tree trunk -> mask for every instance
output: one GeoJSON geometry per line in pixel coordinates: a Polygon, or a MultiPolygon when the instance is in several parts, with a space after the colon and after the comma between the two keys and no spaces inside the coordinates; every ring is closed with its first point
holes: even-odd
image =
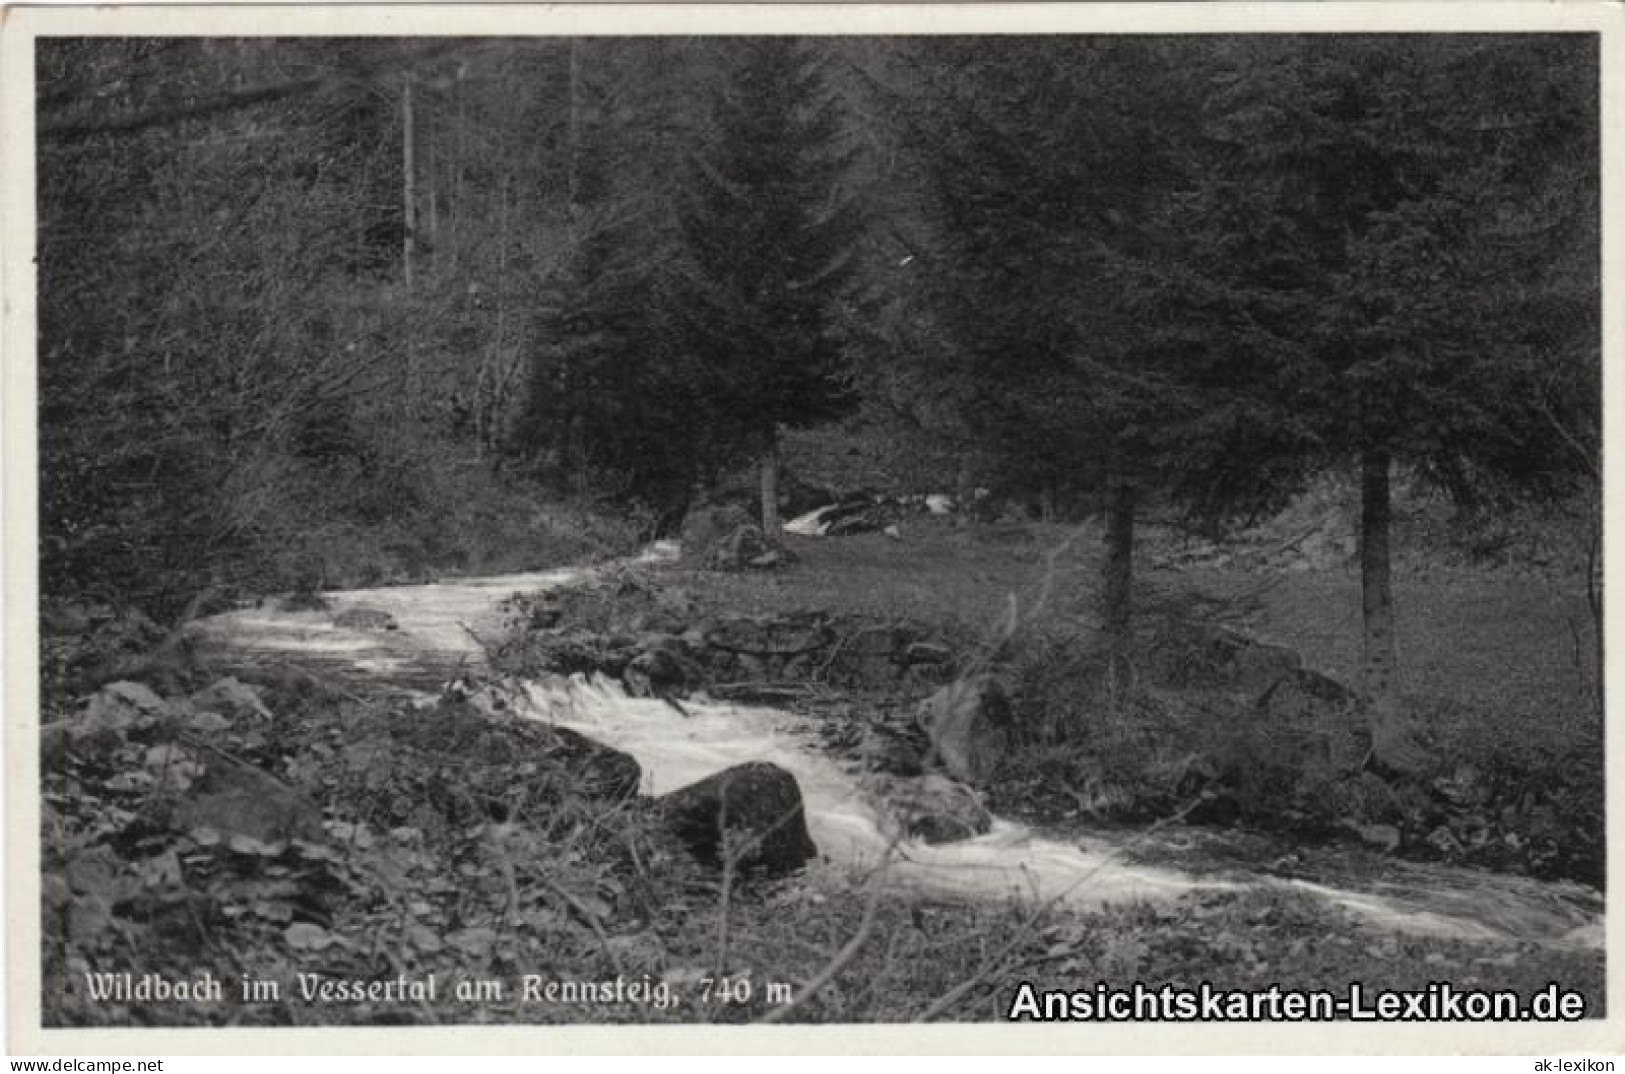
{"type": "Polygon", "coordinates": [[[1106,526],[1106,552],[1102,606],[1103,628],[1107,637],[1113,679],[1119,681],[1128,670],[1132,637],[1132,608],[1133,556],[1136,497],[1135,487],[1129,482],[1114,482],[1108,492],[1106,526]]]}
{"type": "Polygon", "coordinates": [[[1400,673],[1397,649],[1392,591],[1390,538],[1391,524],[1391,458],[1385,450],[1366,450],[1361,456],[1361,578],[1364,656],[1363,671],[1372,740],[1371,757],[1379,766],[1399,775],[1412,775],[1423,767],[1427,759],[1402,725],[1400,710],[1400,673]]]}
{"type": "Polygon", "coordinates": [[[779,460],[777,428],[770,424],[764,434],[764,446],[760,463],[761,516],[764,539],[771,545],[777,545],[781,535],[778,504],[778,478],[779,460]]]}

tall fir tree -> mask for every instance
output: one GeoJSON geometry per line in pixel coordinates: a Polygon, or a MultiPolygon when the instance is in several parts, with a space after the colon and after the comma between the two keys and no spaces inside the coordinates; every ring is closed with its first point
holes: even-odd
{"type": "Polygon", "coordinates": [[[680,232],[687,252],[677,282],[673,309],[685,348],[698,357],[702,397],[715,432],[714,460],[751,455],[760,463],[762,524],[768,540],[777,541],[777,459],[780,426],[806,426],[831,419],[853,402],[846,378],[842,328],[856,305],[856,250],[863,227],[859,207],[848,186],[854,151],[844,136],[836,98],[827,83],[817,45],[797,39],[765,37],[730,41],[722,50],[709,140],[697,147],[687,171],[679,209],[680,232]]]}

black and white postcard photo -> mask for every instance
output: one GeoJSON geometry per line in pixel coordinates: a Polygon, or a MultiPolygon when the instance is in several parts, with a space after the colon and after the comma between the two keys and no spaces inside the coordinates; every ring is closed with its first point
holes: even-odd
{"type": "Polygon", "coordinates": [[[617,1049],[815,1051],[844,1025],[850,1050],[1616,1054],[1625,1044],[1608,972],[1608,648],[1605,393],[1620,355],[1622,8],[1595,4],[736,6],[11,8],[4,24],[7,981],[12,1054],[617,1049]]]}

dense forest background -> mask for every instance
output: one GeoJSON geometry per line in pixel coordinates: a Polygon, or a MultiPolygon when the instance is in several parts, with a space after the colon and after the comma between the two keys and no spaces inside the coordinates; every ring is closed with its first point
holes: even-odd
{"type": "Polygon", "coordinates": [[[359,39],[42,39],[37,51],[42,579],[47,594],[102,592],[172,613],[208,583],[250,592],[514,565],[556,554],[549,541],[616,549],[673,527],[694,496],[775,455],[784,436],[842,421],[885,442],[894,492],[986,485],[1059,519],[1106,509],[1125,545],[1149,504],[1210,530],[1284,503],[1321,473],[1358,475],[1369,513],[1387,500],[1390,473],[1442,489],[1480,516],[1519,495],[1551,500],[1596,487],[1600,406],[1597,45],[1591,36],[1328,36],[411,40],[359,39]]]}

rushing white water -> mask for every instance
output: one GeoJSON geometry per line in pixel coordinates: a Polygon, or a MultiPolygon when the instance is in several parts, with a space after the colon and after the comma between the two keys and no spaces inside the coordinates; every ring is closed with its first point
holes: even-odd
{"type": "MultiPolygon", "coordinates": [[[[227,649],[271,658],[300,659],[338,665],[374,675],[413,682],[447,674],[459,665],[483,663],[485,643],[497,639],[503,628],[502,602],[512,595],[546,589],[579,581],[591,574],[591,569],[566,569],[459,579],[455,581],[324,592],[325,609],[288,611],[270,602],[261,607],[237,610],[201,620],[192,627],[205,649],[227,649]],[[361,629],[337,625],[336,620],[356,608],[383,611],[394,621],[395,630],[361,629]]],[[[663,562],[676,558],[677,544],[664,540],[653,545],[636,562],[663,562]]]]}
{"type": "Polygon", "coordinates": [[[802,792],[810,831],[824,858],[839,866],[870,866],[892,857],[887,874],[897,883],[948,893],[1022,896],[1041,900],[1062,899],[1097,904],[1184,893],[1199,887],[1228,887],[1227,883],[1190,878],[1168,870],[1109,863],[1112,852],[1039,838],[1020,825],[998,820],[986,835],[941,847],[895,839],[896,827],[865,786],[815,746],[797,740],[798,718],[770,710],[688,700],[680,710],[663,701],[628,697],[618,684],[605,678],[573,676],[525,683],[523,711],[536,718],[574,730],[635,756],[643,767],[645,793],[664,794],[729,767],[751,761],[768,761],[793,772],[802,792]]]}
{"type": "MultiPolygon", "coordinates": [[[[1085,835],[1060,841],[1002,819],[980,838],[935,847],[896,838],[896,826],[871,788],[808,740],[810,721],[774,710],[689,700],[679,708],[661,700],[632,698],[609,680],[554,677],[506,686],[507,700],[526,716],[567,727],[633,755],[643,768],[645,793],[662,794],[747,760],[774,762],[794,774],[803,793],[810,830],[829,868],[866,867],[892,859],[883,875],[892,883],[946,895],[1022,898],[1084,906],[1177,896],[1191,891],[1265,887],[1309,893],[1392,930],[1481,939],[1519,940],[1559,946],[1601,948],[1602,899],[1588,888],[1398,861],[1354,890],[1232,869],[1207,873],[1141,865],[1122,859],[1123,841],[1085,835]]],[[[326,594],[327,611],[289,612],[255,609],[219,615],[199,624],[199,641],[218,652],[254,659],[306,660],[342,666],[405,685],[442,677],[459,665],[483,661],[482,644],[500,633],[502,600],[515,593],[566,584],[590,572],[564,570],[326,594]],[[335,626],[333,618],[360,606],[390,614],[395,630],[357,630],[335,626]]],[[[676,547],[663,543],[644,556],[651,561],[671,558],[676,547]]]]}

